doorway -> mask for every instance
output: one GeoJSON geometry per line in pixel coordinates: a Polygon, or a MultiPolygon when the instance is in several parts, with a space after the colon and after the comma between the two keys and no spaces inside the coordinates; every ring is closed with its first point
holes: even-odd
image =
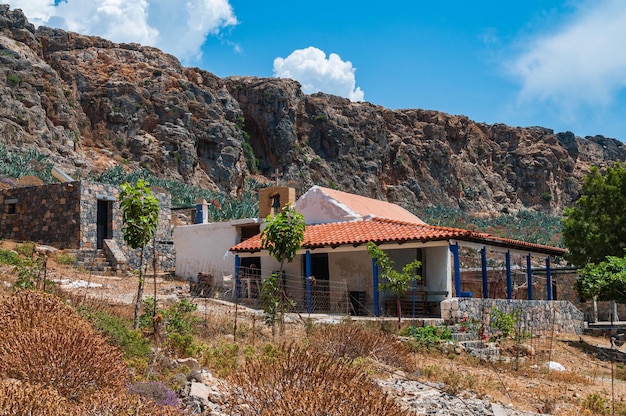
{"type": "Polygon", "coordinates": [[[112,236],[112,202],[105,200],[97,200],[97,234],[96,249],[103,249],[105,239],[110,239],[112,236]]]}
{"type": "Polygon", "coordinates": [[[322,312],[330,310],[330,282],[328,254],[326,253],[322,253],[318,254],[311,254],[311,274],[315,279],[311,289],[311,299],[314,312],[322,312]]]}

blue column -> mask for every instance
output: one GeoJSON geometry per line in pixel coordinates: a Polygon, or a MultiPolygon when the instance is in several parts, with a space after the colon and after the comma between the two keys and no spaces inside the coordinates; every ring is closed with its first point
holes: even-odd
{"type": "Polygon", "coordinates": [[[305,254],[305,271],[306,277],[305,275],[306,287],[306,305],[308,314],[313,312],[312,303],[311,281],[310,276],[311,278],[311,255],[308,249],[305,254]]]}
{"type": "Polygon", "coordinates": [[[374,314],[377,318],[380,316],[379,305],[379,284],[378,280],[379,278],[378,274],[379,272],[378,270],[377,259],[373,257],[372,261],[373,273],[373,294],[374,310],[374,314]]]}
{"type": "Polygon", "coordinates": [[[553,300],[552,284],[551,273],[550,262],[550,258],[549,256],[545,258],[546,266],[546,270],[547,292],[547,296],[548,300],[553,300]]]}
{"type": "Polygon", "coordinates": [[[236,287],[234,296],[238,299],[241,297],[240,288],[241,288],[239,272],[240,266],[240,259],[239,255],[235,255],[235,277],[236,287]]]}
{"type": "Polygon", "coordinates": [[[510,251],[506,251],[506,275],[507,295],[507,299],[511,300],[512,298],[512,285],[511,264],[511,260],[510,251]]]}
{"type": "Polygon", "coordinates": [[[527,265],[527,272],[528,292],[528,300],[533,300],[533,278],[531,264],[531,255],[529,254],[528,253],[526,261],[527,265]]]}
{"type": "Polygon", "coordinates": [[[487,261],[487,256],[486,247],[481,248],[481,260],[482,278],[482,282],[483,298],[489,298],[488,284],[487,261]]]}
{"type": "Polygon", "coordinates": [[[459,248],[458,243],[450,245],[450,249],[453,255],[454,272],[455,282],[455,293],[456,297],[461,297],[461,278],[460,267],[459,252],[459,248]]]}

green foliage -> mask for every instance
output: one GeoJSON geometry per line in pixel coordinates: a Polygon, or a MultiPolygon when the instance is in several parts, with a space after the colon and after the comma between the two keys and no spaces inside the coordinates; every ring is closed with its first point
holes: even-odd
{"type": "Polygon", "coordinates": [[[17,266],[21,265],[23,260],[20,256],[16,251],[4,249],[0,249],[0,264],[10,265],[17,266]]]}
{"type": "Polygon", "coordinates": [[[158,222],[159,206],[159,202],[153,195],[147,183],[139,179],[135,186],[125,183],[121,185],[120,201],[120,205],[123,215],[123,225],[122,230],[124,237],[124,241],[132,248],[136,249],[144,247],[152,238],[156,230],[158,222]]]}
{"type": "Polygon", "coordinates": [[[445,205],[438,205],[418,208],[414,213],[428,224],[467,229],[475,228],[490,233],[499,237],[515,239],[539,244],[560,246],[561,216],[553,216],[542,212],[528,211],[519,211],[513,214],[509,214],[508,210],[503,210],[502,214],[494,217],[474,216],[457,208],[445,205]]]}
{"type": "Polygon", "coordinates": [[[261,241],[262,247],[268,251],[270,255],[280,263],[280,272],[282,272],[285,261],[290,262],[293,260],[301,246],[304,239],[305,224],[303,215],[297,212],[293,205],[288,204],[283,207],[280,213],[273,217],[268,217],[268,223],[261,233],[261,241]]]}
{"type": "Polygon", "coordinates": [[[598,263],[589,263],[579,270],[579,275],[574,284],[575,289],[581,298],[586,299],[591,299],[596,296],[601,301],[608,301],[612,300],[618,303],[626,303],[626,258],[622,257],[608,256],[605,261],[598,263]]]}
{"type": "Polygon", "coordinates": [[[492,331],[497,331],[497,333],[491,338],[495,340],[508,338],[515,333],[515,330],[519,322],[521,314],[521,309],[513,309],[509,314],[498,309],[493,309],[490,314],[490,327],[492,331]]]}
{"type": "Polygon", "coordinates": [[[420,260],[415,260],[407,264],[399,271],[394,268],[394,261],[382,250],[374,242],[368,242],[367,247],[369,255],[376,260],[380,277],[386,281],[379,284],[379,290],[389,290],[397,295],[398,325],[399,329],[401,326],[401,303],[400,299],[407,291],[416,280],[422,279],[417,273],[421,265],[420,260]]]}
{"type": "MultiPolygon", "coordinates": [[[[194,328],[199,324],[200,319],[193,314],[197,309],[197,305],[187,299],[183,299],[165,309],[159,309],[157,313],[162,319],[162,325],[166,334],[165,345],[166,349],[179,356],[193,356],[199,348],[193,335],[194,328]]],[[[148,296],[143,301],[143,313],[138,319],[140,327],[151,329],[153,328],[153,317],[152,313],[155,309],[155,301],[154,297],[148,296]]]]}
{"type": "Polygon", "coordinates": [[[276,272],[262,281],[261,297],[261,302],[260,304],[264,312],[264,320],[266,325],[272,327],[272,333],[274,334],[275,326],[280,308],[281,290],[279,276],[280,275],[276,272]]]}
{"type": "Polygon", "coordinates": [[[135,304],[133,329],[138,329],[139,312],[141,301],[143,294],[144,276],[143,278],[143,254],[144,248],[154,235],[158,223],[159,203],[146,183],[140,179],[135,186],[125,183],[121,185],[120,200],[120,208],[122,211],[122,218],[123,224],[122,229],[124,241],[133,249],[141,249],[139,269],[138,289],[135,304]]]}
{"type": "Polygon", "coordinates": [[[148,182],[154,186],[158,186],[165,189],[171,194],[173,207],[182,207],[195,206],[196,198],[201,198],[211,202],[208,208],[209,217],[214,221],[256,217],[258,213],[258,206],[256,189],[260,187],[258,183],[252,179],[247,180],[245,190],[240,198],[236,198],[230,195],[212,192],[201,188],[197,188],[169,178],[159,178],[150,173],[147,169],[138,169],[126,174],[121,166],[116,167],[94,178],[97,182],[119,185],[126,182],[134,183],[141,179],[148,182]]]}
{"type": "Polygon", "coordinates": [[[204,347],[201,352],[203,359],[210,368],[215,371],[218,377],[225,377],[234,372],[238,367],[239,345],[236,343],[231,343],[222,341],[216,345],[204,347]]]}
{"type": "Polygon", "coordinates": [[[589,393],[581,403],[581,409],[587,410],[591,412],[595,415],[608,415],[611,413],[609,400],[603,396],[599,393],[589,393]]]}
{"type": "Polygon", "coordinates": [[[125,358],[129,359],[134,358],[139,358],[148,361],[151,356],[151,348],[149,343],[141,336],[140,332],[131,329],[126,321],[120,317],[108,314],[105,312],[99,312],[94,315],[91,320],[95,328],[106,336],[110,344],[119,348],[124,352],[125,358]]]}
{"type": "Polygon", "coordinates": [[[436,344],[445,341],[452,340],[452,333],[450,329],[446,327],[428,326],[419,327],[409,326],[402,329],[400,334],[404,336],[411,336],[416,342],[426,344],[436,344]]]}
{"type": "Polygon", "coordinates": [[[584,178],[581,190],[582,194],[573,207],[564,209],[563,228],[563,240],[569,251],[567,259],[577,266],[582,266],[588,263],[598,263],[604,261],[606,256],[622,256],[626,247],[626,212],[624,208],[626,204],[626,170],[617,162],[613,167],[608,167],[605,174],[601,173],[597,167],[592,167],[588,175],[584,178]]]}
{"type": "Polygon", "coordinates": [[[53,179],[51,172],[53,164],[49,162],[46,156],[41,154],[37,149],[33,148],[20,152],[9,152],[5,145],[0,145],[0,177],[19,178],[23,176],[35,176],[39,178],[45,183],[51,183],[53,179]]]}
{"type": "Polygon", "coordinates": [[[19,75],[12,73],[6,75],[6,79],[8,83],[17,84],[19,84],[21,81],[21,77],[20,79],[19,75]]]}
{"type": "Polygon", "coordinates": [[[76,259],[77,258],[73,255],[68,253],[61,253],[56,255],[56,261],[58,264],[67,265],[71,265],[75,263],[76,259]]]}

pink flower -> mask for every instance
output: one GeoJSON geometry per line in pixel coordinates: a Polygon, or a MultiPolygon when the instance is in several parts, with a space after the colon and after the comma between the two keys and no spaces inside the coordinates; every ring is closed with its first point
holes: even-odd
{"type": "Polygon", "coordinates": [[[483,333],[481,336],[481,337],[484,341],[487,337],[487,335],[483,333]]]}
{"type": "Polygon", "coordinates": [[[465,322],[467,321],[467,317],[463,317],[460,322],[464,323],[465,322]]]}
{"type": "Polygon", "coordinates": [[[466,327],[464,326],[463,326],[460,328],[462,332],[465,332],[466,331],[466,327]]]}

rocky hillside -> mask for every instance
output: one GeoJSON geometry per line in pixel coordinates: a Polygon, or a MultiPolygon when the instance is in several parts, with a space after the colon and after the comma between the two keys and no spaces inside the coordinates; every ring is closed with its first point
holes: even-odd
{"type": "Polygon", "coordinates": [[[301,192],[316,184],[396,202],[409,208],[437,203],[473,212],[490,212],[529,208],[557,214],[577,197],[580,181],[591,165],[605,166],[626,159],[626,148],[622,142],[600,136],[581,138],[539,127],[523,128],[475,123],[466,117],[419,109],[391,110],[367,103],[356,103],[328,94],[305,95],[295,80],[246,77],[221,78],[198,68],[184,68],[175,57],[137,44],[119,44],[103,39],[30,24],[21,11],[0,5],[0,145],[12,152],[24,152],[33,147],[76,178],[122,166],[128,170],[144,167],[158,175],[232,195],[239,195],[252,175],[270,176],[278,169],[282,180],[301,192]]]}

